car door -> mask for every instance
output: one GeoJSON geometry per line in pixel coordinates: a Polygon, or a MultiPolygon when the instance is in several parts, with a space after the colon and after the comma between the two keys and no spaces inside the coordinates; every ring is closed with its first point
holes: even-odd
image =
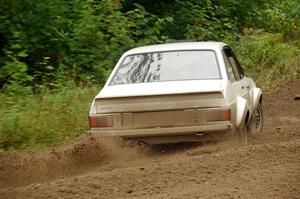
{"type": "Polygon", "coordinates": [[[227,46],[226,45],[223,49],[223,54],[226,67],[230,84],[231,90],[234,97],[240,96],[244,98],[248,101],[248,110],[252,109],[251,97],[251,93],[250,91],[252,86],[251,83],[251,79],[244,76],[244,72],[232,50],[227,46]]]}

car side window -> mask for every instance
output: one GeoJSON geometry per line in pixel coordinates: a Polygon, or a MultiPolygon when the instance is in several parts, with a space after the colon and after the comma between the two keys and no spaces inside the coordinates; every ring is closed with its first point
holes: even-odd
{"type": "Polygon", "coordinates": [[[244,77],[244,73],[236,57],[231,49],[227,46],[223,48],[223,54],[226,67],[228,72],[229,80],[232,81],[237,80],[237,81],[243,78],[244,77]]]}
{"type": "Polygon", "coordinates": [[[229,60],[227,56],[226,56],[224,52],[223,51],[223,55],[225,64],[227,71],[228,77],[231,82],[235,81],[236,79],[233,69],[232,65],[231,65],[229,60]]]}

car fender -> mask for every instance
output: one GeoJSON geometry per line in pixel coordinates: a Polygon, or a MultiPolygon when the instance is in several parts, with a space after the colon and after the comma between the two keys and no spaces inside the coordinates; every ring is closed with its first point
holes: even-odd
{"type": "Polygon", "coordinates": [[[252,97],[253,109],[254,111],[256,107],[257,108],[258,105],[262,94],[262,92],[260,88],[254,88],[252,91],[252,97]]]}
{"type": "Polygon", "coordinates": [[[247,100],[244,98],[240,96],[238,96],[236,102],[236,127],[240,127],[243,126],[244,121],[246,116],[247,110],[247,100]]]}

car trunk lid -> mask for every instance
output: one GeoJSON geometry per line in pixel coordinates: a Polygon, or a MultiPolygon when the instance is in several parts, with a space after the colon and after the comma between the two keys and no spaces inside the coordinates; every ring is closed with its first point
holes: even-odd
{"type": "Polygon", "coordinates": [[[100,114],[109,113],[139,112],[157,111],[166,110],[178,110],[187,109],[206,108],[219,107],[223,105],[224,99],[220,80],[203,80],[199,81],[167,82],[147,83],[124,85],[110,86],[102,90],[95,100],[96,112],[100,114]]]}

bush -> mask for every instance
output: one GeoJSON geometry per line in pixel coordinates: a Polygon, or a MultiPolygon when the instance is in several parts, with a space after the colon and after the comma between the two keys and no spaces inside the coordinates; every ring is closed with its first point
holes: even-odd
{"type": "Polygon", "coordinates": [[[61,82],[66,81],[65,76],[78,82],[88,82],[92,81],[103,84],[109,73],[117,60],[124,51],[137,46],[149,44],[164,42],[168,37],[161,34],[161,30],[173,21],[171,17],[160,18],[147,12],[142,6],[136,4],[133,10],[126,12],[121,12],[121,4],[116,3],[111,0],[99,1],[95,0],[87,1],[82,0],[70,1],[54,0],[50,2],[29,0],[24,2],[19,0],[3,0],[6,2],[0,5],[0,89],[11,83],[10,77],[18,75],[22,72],[22,76],[30,80],[26,82],[19,78],[18,83],[33,87],[35,92],[38,93],[41,87],[55,88],[61,82]]]}
{"type": "Polygon", "coordinates": [[[282,1],[273,1],[265,5],[265,9],[257,9],[254,11],[251,19],[248,20],[252,22],[248,24],[252,26],[252,27],[261,28],[268,32],[275,33],[282,33],[286,40],[299,38],[300,34],[300,19],[299,14],[300,6],[299,1],[293,0],[286,0],[282,1]]]}

